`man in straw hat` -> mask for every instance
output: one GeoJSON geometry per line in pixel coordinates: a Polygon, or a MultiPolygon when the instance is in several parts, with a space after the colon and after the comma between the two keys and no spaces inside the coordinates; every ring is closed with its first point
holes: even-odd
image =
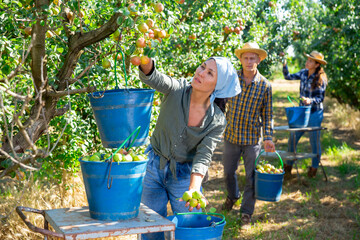
{"type": "MultiPolygon", "coordinates": [[[[305,68],[294,74],[290,74],[285,59],[283,67],[283,74],[285,79],[290,80],[300,80],[300,106],[306,106],[311,105],[311,111],[309,121],[307,127],[320,127],[323,119],[323,103],[325,96],[325,92],[327,84],[327,77],[325,72],[321,66],[328,64],[324,59],[324,55],[317,51],[313,51],[309,54],[305,53],[303,54],[308,58],[305,64],[305,68]]],[[[318,131],[309,132],[310,138],[310,144],[312,149],[312,153],[316,154],[316,157],[312,158],[312,164],[308,171],[308,177],[312,178],[316,176],[318,166],[320,162],[321,154],[320,135],[318,131]]],[[[297,144],[304,132],[297,132],[295,133],[291,133],[288,143],[288,151],[293,152],[297,144]]],[[[292,178],[291,172],[294,161],[288,161],[284,164],[285,174],[285,181],[292,178]]]]}
{"type": "Polygon", "coordinates": [[[242,228],[250,227],[251,217],[254,211],[255,201],[254,181],[255,171],[255,161],[259,154],[261,149],[260,140],[262,132],[264,143],[264,148],[266,152],[275,152],[275,147],[272,138],[273,131],[272,126],[273,115],[272,110],[272,89],[270,84],[265,77],[260,74],[257,68],[261,61],[267,57],[267,52],[259,47],[257,43],[247,41],[241,49],[236,49],[235,54],[240,61],[242,69],[238,71],[239,81],[243,92],[228,100],[227,117],[227,124],[224,135],[224,146],[223,161],[226,187],[228,194],[225,202],[223,205],[223,210],[231,210],[234,204],[240,197],[240,192],[238,187],[236,171],[241,157],[243,157],[246,174],[246,183],[240,210],[242,223],[242,228]]]}

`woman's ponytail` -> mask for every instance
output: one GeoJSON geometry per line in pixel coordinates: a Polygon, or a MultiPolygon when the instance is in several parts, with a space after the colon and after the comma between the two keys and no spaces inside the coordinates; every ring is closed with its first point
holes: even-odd
{"type": "Polygon", "coordinates": [[[321,65],[317,67],[315,71],[315,76],[314,80],[313,80],[311,85],[312,89],[315,89],[323,85],[324,83],[327,84],[327,76],[324,70],[321,66],[321,65]]]}

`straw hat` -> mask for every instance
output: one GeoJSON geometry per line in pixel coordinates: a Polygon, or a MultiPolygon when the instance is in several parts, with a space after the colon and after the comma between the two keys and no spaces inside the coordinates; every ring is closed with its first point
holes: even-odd
{"type": "Polygon", "coordinates": [[[313,51],[309,54],[311,55],[305,53],[303,54],[307,57],[321,64],[322,64],[326,65],[327,63],[324,59],[323,53],[322,55],[321,53],[317,51],[313,51]]]}
{"type": "Polygon", "coordinates": [[[235,50],[235,54],[240,60],[241,54],[248,52],[254,53],[258,54],[261,61],[265,59],[267,57],[267,53],[265,50],[261,49],[257,43],[253,42],[248,42],[244,44],[244,45],[241,49],[237,49],[235,50]]]}

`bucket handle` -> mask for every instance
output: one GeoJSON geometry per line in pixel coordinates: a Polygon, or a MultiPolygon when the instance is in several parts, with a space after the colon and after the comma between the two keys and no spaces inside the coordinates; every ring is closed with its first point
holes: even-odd
{"type": "Polygon", "coordinates": [[[223,214],[217,213],[212,213],[196,212],[188,212],[178,213],[174,212],[175,215],[215,215],[223,217],[221,218],[223,219],[219,222],[214,223],[213,225],[217,226],[218,225],[223,224],[221,223],[225,222],[225,216],[223,214]]]}
{"type": "Polygon", "coordinates": [[[287,97],[290,103],[292,103],[292,104],[295,108],[296,106],[291,99],[293,99],[295,102],[299,104],[299,103],[296,99],[291,97],[288,95],[287,97]]]}
{"type": "Polygon", "coordinates": [[[113,179],[113,177],[111,177],[111,169],[113,160],[113,156],[121,149],[130,138],[131,137],[136,133],[135,137],[131,143],[129,147],[130,148],[131,148],[135,141],[140,131],[141,126],[138,126],[125,140],[117,149],[114,153],[113,152],[110,158],[110,164],[107,183],[107,188],[110,189],[112,185],[113,179]],[[110,181],[110,185],[109,183],[110,181]]]}
{"type": "MultiPolygon", "coordinates": [[[[275,151],[275,153],[278,157],[280,161],[282,169],[283,169],[283,161],[281,157],[277,151],[275,151]]],[[[255,161],[255,167],[257,164],[257,162],[259,158],[265,151],[263,149],[260,154],[258,156],[255,161]]]]}
{"type": "MultiPolygon", "coordinates": [[[[120,48],[120,50],[116,52],[114,64],[114,70],[115,80],[116,84],[115,89],[119,89],[117,78],[117,74],[116,67],[117,57],[119,53],[120,52],[122,56],[123,63],[123,67],[125,79],[125,88],[127,91],[127,77],[125,63],[125,59],[123,51],[122,52],[120,48]]],[[[98,99],[104,97],[106,89],[98,96],[96,96],[92,93],[91,92],[91,97],[98,99]]]]}
{"type": "Polygon", "coordinates": [[[117,57],[119,53],[120,52],[122,56],[122,62],[123,68],[125,79],[125,89],[127,89],[127,77],[125,63],[125,57],[123,52],[119,47],[119,51],[116,52],[114,64],[114,70],[116,86],[116,87],[114,88],[119,89],[118,84],[117,78],[117,74],[116,67],[117,57]]]}

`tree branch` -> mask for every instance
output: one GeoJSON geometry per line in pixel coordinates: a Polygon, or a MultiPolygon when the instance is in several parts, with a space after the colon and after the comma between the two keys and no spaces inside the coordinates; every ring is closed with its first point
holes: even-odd
{"type": "Polygon", "coordinates": [[[120,17],[124,18],[121,12],[117,12],[111,17],[109,21],[99,28],[95,30],[88,32],[84,33],[78,32],[73,35],[69,37],[69,49],[64,63],[57,76],[58,80],[58,90],[62,91],[66,88],[66,84],[64,82],[65,79],[69,79],[72,74],[78,60],[80,51],[86,47],[89,46],[106,38],[116,31],[119,26],[117,19],[120,17]]]}
{"type": "Polygon", "coordinates": [[[0,90],[7,93],[12,96],[16,98],[20,99],[24,101],[26,100],[27,96],[23,96],[13,92],[9,90],[8,89],[1,86],[0,85],[0,90]]]}
{"type": "Polygon", "coordinates": [[[22,68],[22,66],[24,63],[26,59],[31,51],[33,45],[33,41],[32,40],[27,50],[25,57],[23,57],[21,63],[17,66],[15,70],[10,73],[7,77],[8,80],[10,80],[17,75],[18,71],[22,68]]]}
{"type": "Polygon", "coordinates": [[[55,116],[61,116],[65,114],[70,108],[69,104],[66,104],[63,108],[57,109],[56,110],[55,116]]]}
{"type": "Polygon", "coordinates": [[[92,92],[96,91],[96,87],[92,86],[90,87],[79,89],[68,90],[60,91],[51,91],[47,92],[47,95],[51,97],[62,97],[67,95],[71,95],[79,93],[83,93],[92,92]]]}
{"type": "MultiPolygon", "coordinates": [[[[9,159],[16,164],[17,164],[22,167],[26,168],[30,170],[38,170],[40,169],[29,166],[25,165],[24,162],[30,162],[31,157],[24,158],[22,162],[21,162],[14,158],[5,151],[0,148],[0,153],[1,153],[9,159]]],[[[2,177],[0,174],[0,178],[2,177]]]]}

